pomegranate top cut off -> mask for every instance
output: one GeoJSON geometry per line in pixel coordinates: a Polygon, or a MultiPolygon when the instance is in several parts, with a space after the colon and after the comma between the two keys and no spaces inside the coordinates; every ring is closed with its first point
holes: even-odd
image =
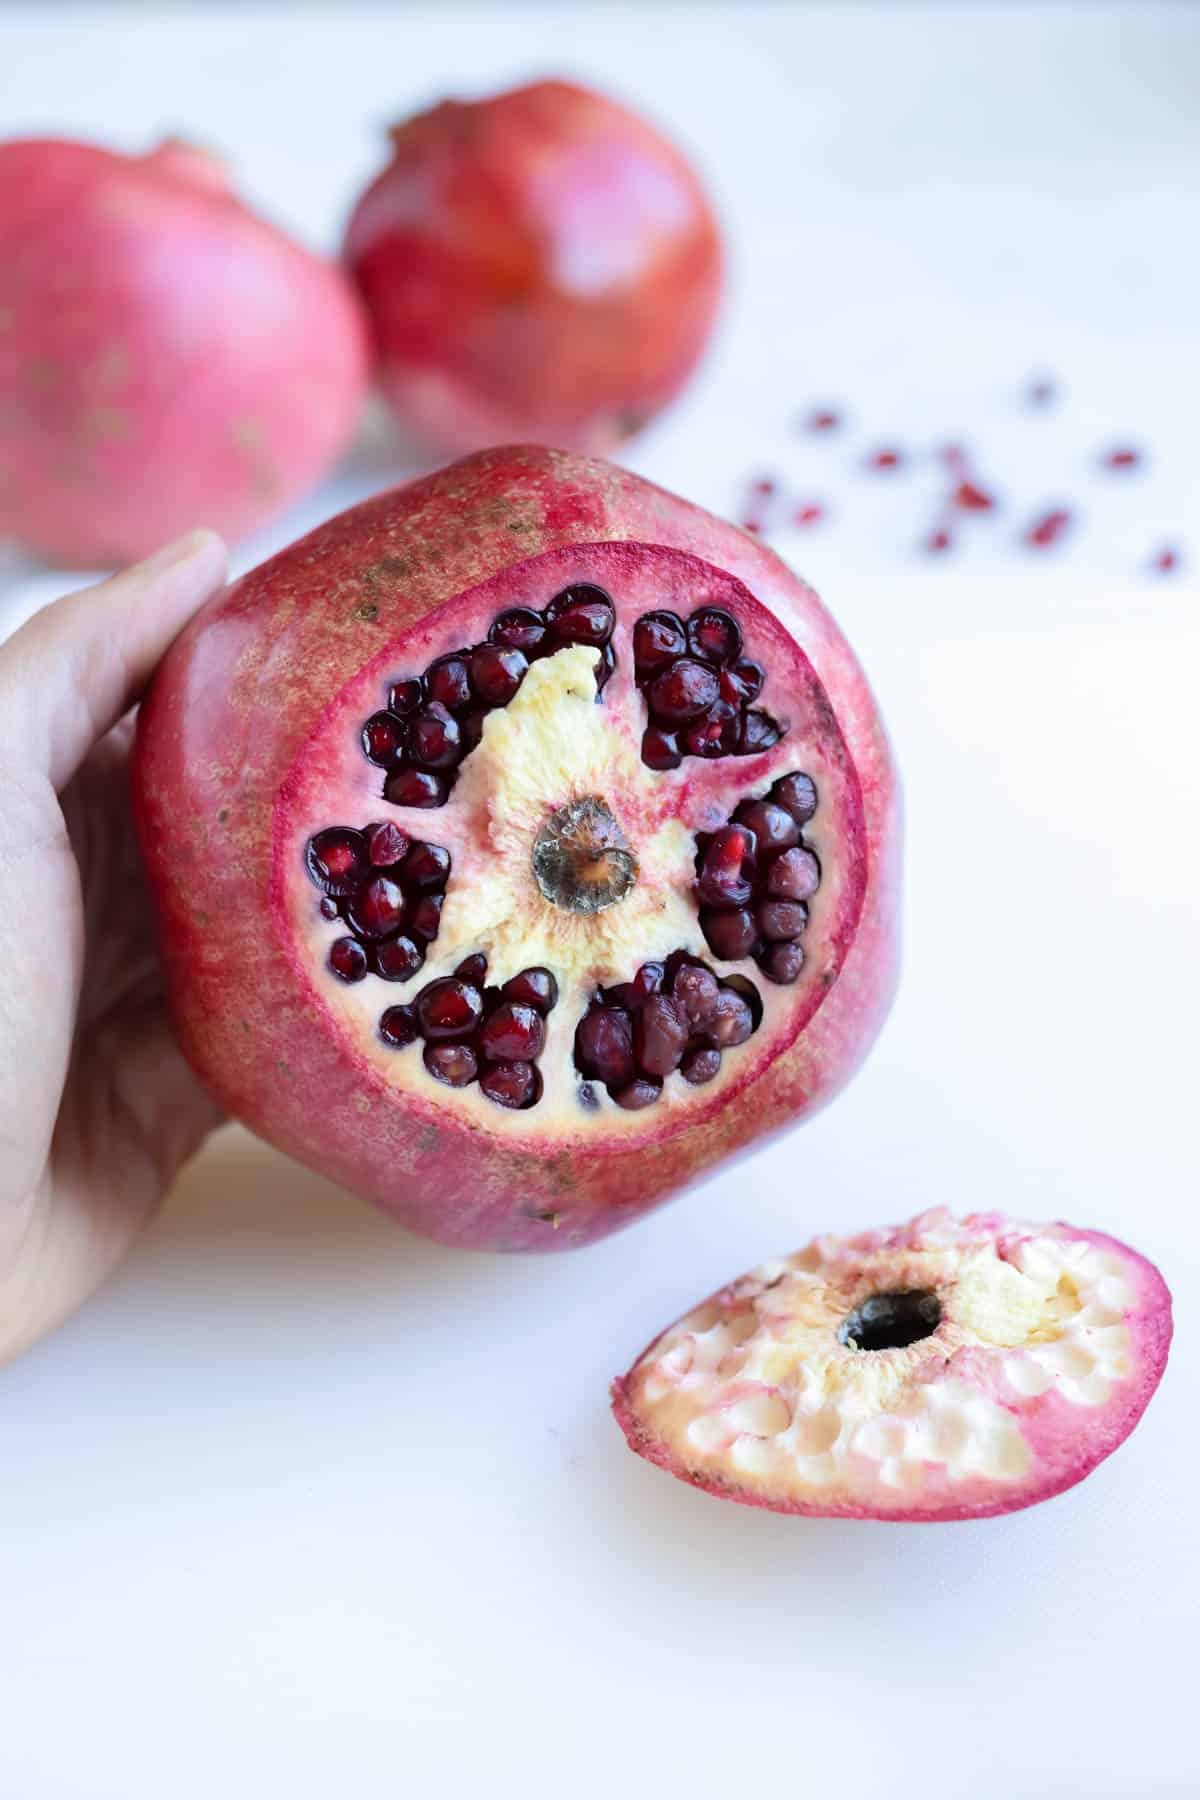
{"type": "Polygon", "coordinates": [[[815,596],[742,534],[605,463],[529,448],[488,452],[345,514],[243,580],[184,633],[144,709],[138,756],[139,816],[181,1036],[195,1067],[226,1104],[269,1138],[443,1241],[491,1248],[554,1248],[587,1241],[631,1219],[731,1151],[805,1113],[836,1090],[870,1042],[891,994],[896,794],[885,740],[859,668],[815,596]]]}

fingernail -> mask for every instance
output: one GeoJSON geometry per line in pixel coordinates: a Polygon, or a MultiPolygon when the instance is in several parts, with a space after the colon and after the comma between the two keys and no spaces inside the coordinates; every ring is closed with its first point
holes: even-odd
{"type": "Polygon", "coordinates": [[[225,546],[218,534],[207,528],[198,528],[166,545],[135,566],[138,572],[153,574],[161,573],[168,569],[191,561],[207,551],[217,550],[221,556],[225,556],[225,546]]]}

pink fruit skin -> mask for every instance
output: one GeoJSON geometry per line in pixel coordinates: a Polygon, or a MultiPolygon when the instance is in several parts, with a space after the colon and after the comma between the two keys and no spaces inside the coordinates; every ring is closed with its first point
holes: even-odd
{"type": "Polygon", "coordinates": [[[448,101],[393,131],[393,160],[361,198],[347,230],[346,257],[372,315],[385,392],[405,428],[437,454],[451,455],[524,438],[606,455],[669,402],[686,382],[710,335],[720,296],[723,260],[718,230],[703,189],[683,156],[648,124],[606,98],[565,82],[549,80],[473,104],[448,101]]]}
{"type": "MultiPolygon", "coordinates": [[[[1125,1275],[1137,1293],[1137,1305],[1123,1320],[1130,1332],[1133,1374],[1115,1387],[1106,1405],[1086,1408],[1086,1426],[1081,1428],[1081,1408],[1051,1389],[1036,1398],[1016,1397],[1004,1378],[1001,1359],[974,1346],[958,1350],[948,1363],[937,1364],[937,1376],[953,1376],[969,1383],[1018,1417],[1021,1431],[1034,1453],[1029,1475],[1000,1489],[992,1480],[951,1480],[934,1465],[927,1465],[920,1505],[891,1509],[848,1503],[819,1504],[775,1501],[684,1467],[664,1445],[646,1432],[630,1406],[629,1374],[611,1384],[612,1410],[634,1452],[689,1485],[738,1504],[802,1516],[864,1518],[898,1522],[947,1522],[1001,1515],[1039,1503],[1073,1487],[1121,1445],[1140,1420],[1165,1370],[1173,1330],[1170,1292],[1157,1268],[1128,1245],[1104,1233],[1078,1229],[1060,1222],[1055,1229],[1069,1237],[1118,1254],[1126,1264],[1125,1275]]],[[[856,1241],[865,1251],[899,1249],[913,1240],[923,1221],[918,1219],[903,1227],[865,1233],[856,1241]]],[[[967,1222],[985,1228],[1007,1224],[999,1215],[973,1215],[967,1222]]],[[[658,1341],[656,1337],[634,1361],[634,1368],[658,1341]]]]}
{"type": "Polygon", "coordinates": [[[157,902],[170,992],[183,1049],[209,1088],[256,1131],[308,1164],[372,1197],[406,1224],[448,1244],[503,1250],[560,1249],[591,1241],[633,1220],[729,1154],[813,1111],[837,1091],[866,1052],[890,1004],[896,969],[899,802],[893,763],[872,695],[848,646],[818,598],[774,554],[737,529],[615,466],[539,446],[487,451],[342,514],[245,577],[194,621],[170,653],[142,710],[136,756],[135,801],[143,854],[157,902]],[[783,621],[818,671],[856,763],[866,817],[868,870],[857,933],[838,978],[793,1046],[715,1112],[685,1131],[648,1130],[631,1145],[576,1155],[562,1138],[548,1141],[542,1158],[515,1151],[435,1110],[402,1109],[315,1002],[273,893],[272,844],[281,786],[329,703],[356,671],[436,607],[506,567],[559,546],[636,539],[687,550],[734,573],[783,621]]]}
{"type": "Polygon", "coordinates": [[[368,368],[367,327],[352,287],[335,265],[316,257],[246,209],[229,189],[220,161],[201,150],[170,142],[146,157],[129,157],[77,142],[45,140],[0,144],[0,531],[64,567],[108,567],[136,558],[191,527],[206,525],[237,541],[316,483],[350,438],[364,399],[368,368]]]}

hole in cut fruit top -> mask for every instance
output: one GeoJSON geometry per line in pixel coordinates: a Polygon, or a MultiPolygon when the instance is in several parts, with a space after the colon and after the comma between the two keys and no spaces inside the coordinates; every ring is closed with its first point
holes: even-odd
{"type": "Polygon", "coordinates": [[[942,1313],[938,1295],[930,1290],[901,1290],[875,1294],[866,1299],[843,1320],[838,1332],[839,1343],[867,1353],[907,1347],[932,1336],[940,1324],[942,1313]]]}

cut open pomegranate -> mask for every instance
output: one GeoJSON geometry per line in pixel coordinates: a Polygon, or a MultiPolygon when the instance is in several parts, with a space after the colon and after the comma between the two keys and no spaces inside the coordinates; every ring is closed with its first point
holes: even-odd
{"type": "Polygon", "coordinates": [[[197,1069],[226,1104],[267,1136],[444,1241],[499,1248],[549,1248],[586,1241],[631,1219],[731,1150],[809,1110],[840,1085],[871,1039],[891,993],[895,787],[880,723],[856,663],[814,595],[743,535],[609,465],[544,450],[491,451],[345,514],[242,580],[184,634],[142,711],[137,806],[182,1040],[197,1069]]]}

